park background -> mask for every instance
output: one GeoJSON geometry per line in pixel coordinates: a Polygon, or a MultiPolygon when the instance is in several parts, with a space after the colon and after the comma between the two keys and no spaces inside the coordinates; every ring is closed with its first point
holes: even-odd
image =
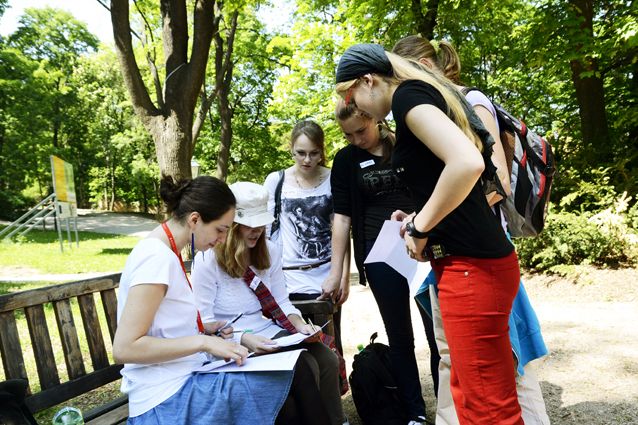
{"type": "MultiPolygon", "coordinates": [[[[341,1],[206,1],[149,0],[0,1],[0,219],[11,222],[51,192],[50,154],[73,164],[78,207],[102,211],[135,212],[157,218],[159,173],[190,177],[190,160],[197,159],[201,174],[215,175],[228,181],[247,180],[261,182],[269,172],[291,165],[287,144],[290,131],[297,120],[311,117],[325,128],[329,159],[346,143],[334,120],[334,72],[340,53],[357,42],[379,42],[389,50],[402,36],[418,33],[432,39],[445,39],[456,45],[463,63],[462,78],[467,86],[478,86],[552,143],[558,165],[546,227],[540,236],[515,241],[528,280],[541,282],[551,296],[585,303],[600,295],[605,303],[636,303],[635,271],[638,255],[638,27],[636,2],[617,0],[420,0],[393,2],[379,0],[341,1]],[[621,276],[622,284],[612,289],[596,285],[616,282],[611,276],[621,276]],[[113,9],[117,24],[114,38],[109,9],[113,9]],[[185,16],[170,15],[182,5],[186,8],[185,16]],[[206,16],[195,25],[193,16],[206,16]]],[[[107,241],[117,253],[104,262],[104,245],[90,250],[94,235],[81,235],[82,249],[59,254],[55,236],[35,231],[0,248],[0,265],[5,269],[22,265],[43,273],[102,271],[119,271],[135,238],[125,242],[107,241]]],[[[638,397],[634,390],[621,405],[622,418],[635,418],[638,397]]],[[[631,375],[638,373],[635,348],[625,349],[623,370],[631,375]]],[[[612,415],[609,422],[574,419],[574,423],[632,423],[612,415]]],[[[19,283],[2,291],[24,288],[19,283]]],[[[622,324],[635,330],[635,321],[622,324]]]]}

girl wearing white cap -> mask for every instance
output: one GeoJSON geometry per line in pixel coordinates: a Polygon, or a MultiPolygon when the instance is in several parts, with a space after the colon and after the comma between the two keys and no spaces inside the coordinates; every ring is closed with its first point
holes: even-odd
{"type": "MultiPolygon", "coordinates": [[[[292,333],[314,334],[316,328],[303,320],[300,313],[289,300],[282,269],[281,256],[277,252],[277,245],[265,238],[265,227],[275,219],[267,208],[268,192],[262,185],[246,182],[239,182],[230,186],[237,199],[237,209],[234,222],[229,231],[227,240],[213,249],[197,254],[194,261],[192,276],[197,303],[205,326],[220,321],[228,321],[242,313],[241,317],[233,324],[233,339],[252,352],[260,354],[278,351],[275,338],[292,333]]],[[[281,423],[318,423],[341,424],[345,421],[339,391],[337,356],[321,342],[301,343],[308,351],[303,353],[298,364],[306,361],[317,377],[306,382],[306,388],[288,400],[281,415],[299,413],[298,417],[288,418],[281,423]],[[316,382],[318,382],[318,396],[313,395],[317,390],[316,382]]]]}

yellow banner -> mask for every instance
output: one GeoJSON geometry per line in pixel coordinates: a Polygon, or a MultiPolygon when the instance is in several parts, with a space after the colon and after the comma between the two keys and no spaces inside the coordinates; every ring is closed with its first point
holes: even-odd
{"type": "Polygon", "coordinates": [[[73,171],[73,166],[60,158],[52,155],[51,160],[52,171],[54,190],[58,201],[63,202],[76,203],[76,198],[73,171]]]}

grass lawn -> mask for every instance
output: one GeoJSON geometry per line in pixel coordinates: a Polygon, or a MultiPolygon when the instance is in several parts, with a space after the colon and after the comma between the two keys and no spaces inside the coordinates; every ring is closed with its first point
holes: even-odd
{"type": "Polygon", "coordinates": [[[7,242],[0,243],[0,268],[16,267],[33,269],[42,274],[69,274],[89,272],[118,272],[123,269],[127,257],[131,250],[140,239],[136,237],[90,232],[79,232],[79,248],[73,243],[71,250],[65,238],[64,252],[60,252],[60,247],[57,232],[51,231],[33,230],[26,235],[16,238],[13,243],[7,242]]]}

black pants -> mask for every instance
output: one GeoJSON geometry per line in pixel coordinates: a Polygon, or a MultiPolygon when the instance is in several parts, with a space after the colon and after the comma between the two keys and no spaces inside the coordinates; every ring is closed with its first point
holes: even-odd
{"type": "MultiPolygon", "coordinates": [[[[425,405],[422,394],[418,368],[415,353],[414,338],[410,310],[410,299],[408,283],[402,275],[385,263],[371,263],[365,265],[366,277],[378,306],[388,336],[392,366],[392,371],[407,411],[411,418],[415,419],[420,416],[425,416],[425,405]]],[[[419,307],[419,311],[421,315],[430,349],[430,367],[434,383],[435,395],[438,388],[438,369],[439,357],[434,336],[432,319],[419,307]]],[[[366,241],[366,256],[375,241],[366,241]]]]}

